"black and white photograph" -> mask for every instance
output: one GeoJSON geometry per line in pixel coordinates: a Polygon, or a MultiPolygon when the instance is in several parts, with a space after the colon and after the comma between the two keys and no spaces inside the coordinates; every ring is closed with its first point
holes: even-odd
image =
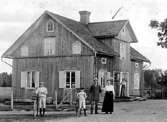
{"type": "Polygon", "coordinates": [[[167,122],[167,26],[167,0],[0,0],[0,73],[0,122],[167,122]]]}

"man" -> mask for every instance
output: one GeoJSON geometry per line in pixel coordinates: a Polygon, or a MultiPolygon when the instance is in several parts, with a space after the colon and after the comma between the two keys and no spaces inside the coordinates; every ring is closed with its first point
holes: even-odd
{"type": "Polygon", "coordinates": [[[37,88],[36,93],[39,97],[39,104],[40,112],[40,116],[44,116],[45,115],[46,103],[46,96],[48,92],[47,93],[47,89],[48,88],[44,87],[44,82],[40,82],[39,84],[39,88],[37,88]],[[42,115],[42,113],[43,113],[43,114],[42,115]]]}
{"type": "Polygon", "coordinates": [[[98,86],[98,79],[96,78],[94,78],[94,83],[90,88],[89,93],[90,91],[90,95],[91,107],[91,114],[93,114],[93,109],[95,104],[95,114],[98,114],[98,108],[99,96],[101,92],[101,88],[99,84],[98,86]]]}

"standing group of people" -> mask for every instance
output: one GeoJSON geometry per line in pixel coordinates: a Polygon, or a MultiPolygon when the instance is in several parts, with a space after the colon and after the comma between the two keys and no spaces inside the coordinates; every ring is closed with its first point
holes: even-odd
{"type": "MultiPolygon", "coordinates": [[[[106,85],[104,89],[105,90],[105,94],[102,107],[102,112],[105,112],[106,114],[110,113],[111,115],[114,109],[114,105],[113,104],[115,96],[115,93],[113,85],[113,81],[110,79],[108,80],[107,81],[106,85]]],[[[95,114],[98,114],[98,106],[100,94],[102,91],[101,87],[98,83],[98,79],[96,78],[94,78],[94,82],[91,86],[89,90],[90,96],[90,102],[91,104],[90,113],[93,114],[93,110],[95,114]]],[[[85,94],[83,87],[80,92],[77,94],[79,101],[79,107],[78,112],[80,115],[81,109],[84,109],[84,114],[86,117],[86,102],[85,102],[87,97],[86,92],[85,94]]]]}
{"type": "MultiPolygon", "coordinates": [[[[113,85],[113,81],[110,79],[108,79],[106,85],[104,89],[105,90],[105,94],[102,107],[102,112],[105,112],[106,114],[110,113],[111,115],[114,109],[113,102],[115,97],[115,93],[113,85]]],[[[98,114],[98,106],[100,94],[102,91],[101,87],[98,83],[98,79],[96,78],[94,78],[94,82],[91,86],[89,90],[90,96],[90,102],[91,104],[90,113],[93,114],[93,110],[95,114],[98,114]]],[[[39,86],[36,90],[35,92],[37,96],[37,104],[39,104],[39,110],[40,116],[44,116],[45,115],[46,103],[46,96],[48,92],[46,87],[44,87],[44,83],[42,82],[40,82],[39,86]]],[[[84,90],[84,88],[82,88],[81,87],[80,92],[77,93],[78,103],[78,107],[77,114],[80,115],[82,109],[84,110],[84,114],[86,117],[86,101],[87,95],[84,90]]],[[[38,107],[37,109],[37,115],[38,113],[38,107]]]]}

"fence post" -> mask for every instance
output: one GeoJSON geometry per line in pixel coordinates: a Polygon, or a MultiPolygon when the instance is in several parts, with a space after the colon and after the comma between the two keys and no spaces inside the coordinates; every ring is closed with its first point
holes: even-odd
{"type": "Polygon", "coordinates": [[[57,91],[55,89],[55,103],[57,109],[57,91]]]}
{"type": "Polygon", "coordinates": [[[13,85],[11,88],[11,109],[13,112],[13,85]]]}

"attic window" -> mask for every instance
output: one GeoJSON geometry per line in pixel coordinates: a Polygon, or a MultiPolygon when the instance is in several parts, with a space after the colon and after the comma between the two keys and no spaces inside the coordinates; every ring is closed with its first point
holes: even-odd
{"type": "Polygon", "coordinates": [[[28,56],[29,51],[27,46],[22,46],[21,49],[21,56],[28,56]]]}
{"type": "Polygon", "coordinates": [[[46,28],[47,28],[47,32],[54,32],[54,22],[51,20],[50,19],[47,23],[46,28]]]}
{"type": "Polygon", "coordinates": [[[73,43],[72,46],[72,54],[81,54],[81,43],[78,41],[77,41],[73,43]]]}

